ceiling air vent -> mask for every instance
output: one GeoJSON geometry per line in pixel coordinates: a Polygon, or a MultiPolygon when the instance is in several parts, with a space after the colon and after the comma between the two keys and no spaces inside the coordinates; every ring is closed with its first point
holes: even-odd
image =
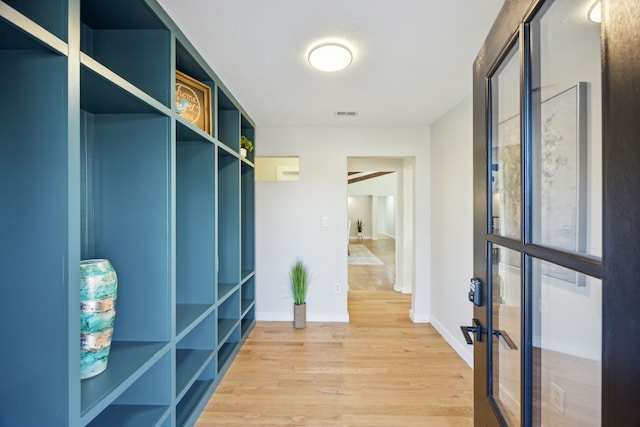
{"type": "Polygon", "coordinates": [[[335,113],[336,117],[357,117],[358,113],[357,111],[336,111],[335,113]]]}

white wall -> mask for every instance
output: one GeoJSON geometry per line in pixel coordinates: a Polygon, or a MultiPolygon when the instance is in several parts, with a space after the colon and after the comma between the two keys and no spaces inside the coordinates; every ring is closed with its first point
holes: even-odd
{"type": "Polygon", "coordinates": [[[379,202],[382,206],[381,205],[380,211],[384,210],[384,215],[381,219],[381,223],[379,227],[379,231],[389,237],[395,238],[395,227],[396,211],[395,196],[387,196],[379,198],[379,202]]]}
{"type": "MultiPolygon", "coordinates": [[[[348,217],[352,222],[351,237],[355,238],[357,230],[355,225],[357,217],[363,219],[365,225],[363,235],[365,239],[376,239],[382,234],[391,237],[395,237],[395,205],[394,200],[398,191],[398,172],[393,173],[354,183],[348,185],[348,217]]],[[[389,164],[398,163],[394,161],[389,164]]]]}
{"type": "Polygon", "coordinates": [[[431,223],[432,265],[431,323],[469,365],[473,366],[473,349],[464,342],[459,326],[470,324],[473,316],[472,304],[467,300],[469,280],[473,275],[473,220],[472,113],[472,101],[470,96],[432,125],[431,139],[432,143],[432,219],[431,223]]]}
{"type": "Polygon", "coordinates": [[[350,238],[355,238],[357,235],[357,220],[361,219],[363,223],[363,238],[368,239],[372,239],[372,230],[374,229],[373,222],[373,204],[374,198],[370,195],[352,195],[348,197],[348,219],[352,221],[350,233],[350,238]]]}
{"type": "Polygon", "coordinates": [[[292,299],[288,284],[288,269],[298,256],[310,266],[312,276],[307,303],[308,321],[348,321],[346,285],[348,279],[346,238],[347,228],[347,157],[363,156],[412,158],[410,163],[415,170],[415,199],[411,207],[413,211],[415,240],[415,270],[402,276],[415,283],[412,308],[415,319],[423,321],[429,317],[431,272],[430,217],[430,129],[426,127],[404,128],[257,128],[256,156],[300,156],[300,179],[296,182],[256,182],[256,319],[261,320],[293,320],[292,299]],[[324,216],[328,216],[328,227],[323,227],[320,220],[324,216]],[[335,283],[341,284],[341,293],[335,293],[335,283]]]}

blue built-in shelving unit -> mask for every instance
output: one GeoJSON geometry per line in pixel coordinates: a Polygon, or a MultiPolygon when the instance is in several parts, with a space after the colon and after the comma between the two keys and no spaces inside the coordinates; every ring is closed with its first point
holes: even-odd
{"type": "Polygon", "coordinates": [[[5,101],[0,104],[0,300],[4,305],[0,313],[0,426],[174,426],[193,425],[255,323],[255,254],[254,169],[252,153],[246,158],[239,156],[241,134],[255,142],[255,124],[155,0],[0,0],[0,79],[5,87],[5,101]],[[115,331],[107,370],[92,379],[80,380],[80,332],[79,261],[88,258],[109,258],[117,271],[119,282],[115,331]],[[212,89],[212,132],[208,134],[176,114],[174,89],[176,69],[204,83],[212,89]]]}

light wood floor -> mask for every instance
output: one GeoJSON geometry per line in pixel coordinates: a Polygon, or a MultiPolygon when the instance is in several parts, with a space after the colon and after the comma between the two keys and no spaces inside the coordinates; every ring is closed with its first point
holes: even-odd
{"type": "Polygon", "coordinates": [[[307,323],[307,329],[294,329],[290,322],[258,322],[199,419],[197,426],[387,426],[471,426],[473,422],[473,373],[431,326],[426,324],[413,324],[408,317],[411,296],[389,291],[355,291],[349,294],[350,323],[307,323]]]}
{"type": "Polygon", "coordinates": [[[386,290],[393,291],[395,283],[395,239],[381,239],[375,240],[365,239],[361,241],[351,240],[349,244],[361,244],[366,247],[384,263],[384,265],[348,265],[348,272],[349,288],[352,290],[386,290]]]}

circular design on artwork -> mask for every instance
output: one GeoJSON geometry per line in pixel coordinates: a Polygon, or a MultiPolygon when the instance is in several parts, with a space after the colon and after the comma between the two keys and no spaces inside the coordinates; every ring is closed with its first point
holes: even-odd
{"type": "Polygon", "coordinates": [[[176,107],[178,114],[181,114],[185,112],[189,107],[190,103],[185,99],[179,99],[177,100],[176,101],[176,107]]]}
{"type": "Polygon", "coordinates": [[[190,122],[195,124],[199,119],[202,112],[202,107],[195,91],[189,87],[178,82],[176,85],[176,104],[179,114],[190,122]],[[187,107],[181,112],[179,111],[181,107],[187,107]]]}

